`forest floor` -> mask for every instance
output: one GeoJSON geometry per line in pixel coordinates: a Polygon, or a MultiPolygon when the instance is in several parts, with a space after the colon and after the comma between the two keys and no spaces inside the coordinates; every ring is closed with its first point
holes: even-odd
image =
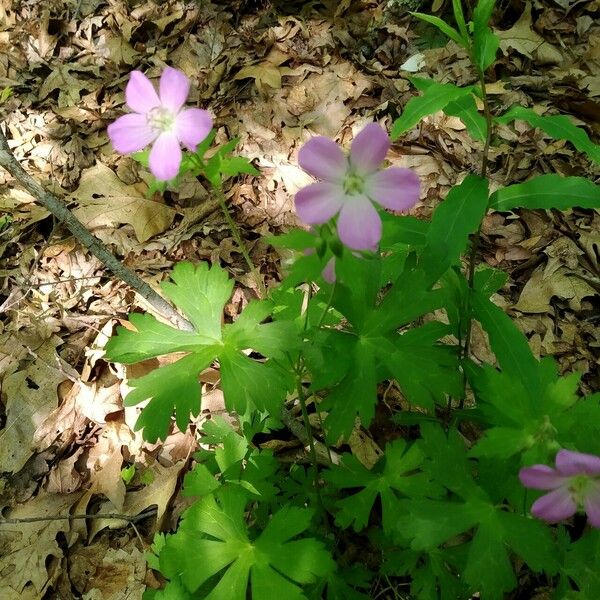
{"type": "MultiPolygon", "coordinates": [[[[145,280],[156,288],[179,260],[216,262],[227,268],[238,284],[225,313],[232,320],[256,293],[255,284],[208,187],[190,177],[177,191],[146,198],[149,176],[133,159],[115,154],[105,130],[125,110],[123,92],[130,72],[137,68],[155,80],[167,63],[185,72],[193,82],[190,103],[209,110],[215,119],[217,142],[239,137],[238,153],[251,158],[261,175],[236,179],[226,191],[231,210],[268,287],[277,284],[285,258],[263,241],[264,234],[279,233],[298,224],[293,209],[294,193],[309,180],[297,164],[297,149],[313,135],[331,136],[346,146],[365,123],[375,120],[388,128],[415,91],[406,77],[414,74],[464,86],[475,81],[464,51],[413,19],[401,1],[369,1],[252,3],[241,0],[211,4],[202,0],[0,0],[0,109],[3,127],[15,156],[32,176],[66,202],[87,227],[145,280]]],[[[188,432],[174,431],[163,444],[146,444],[134,429],[138,408],[123,408],[129,378],[156,367],[158,361],[124,369],[101,359],[107,338],[131,310],[150,310],[146,302],[117,280],[2,170],[0,182],[0,599],[139,600],[145,587],[161,585],[143,558],[155,531],[172,529],[188,501],[178,492],[197,445],[193,431],[207,417],[224,411],[217,368],[203,373],[203,412],[188,432]],[[89,513],[118,514],[124,518],[56,519],[89,513]]],[[[600,211],[572,210],[488,214],[483,225],[480,261],[508,272],[508,282],[495,298],[526,334],[536,356],[554,355],[563,372],[581,371],[583,392],[600,390],[600,211]]],[[[494,112],[516,104],[531,107],[541,114],[567,113],[596,140],[600,135],[600,43],[599,0],[499,1],[493,25],[502,42],[497,63],[487,76],[494,112]]],[[[388,158],[392,164],[414,168],[422,180],[422,198],[411,214],[426,220],[451,186],[478,169],[482,147],[470,138],[460,120],[435,114],[394,144],[388,158]]],[[[492,187],[522,181],[538,173],[580,175],[599,180],[599,171],[565,142],[553,142],[541,132],[519,122],[496,129],[490,154],[492,187]]],[[[494,361],[483,332],[474,329],[474,357],[494,361]]],[[[303,453],[301,445],[288,439],[268,441],[276,451],[303,453]]],[[[433,10],[442,15],[449,2],[435,0],[433,10]]]]}

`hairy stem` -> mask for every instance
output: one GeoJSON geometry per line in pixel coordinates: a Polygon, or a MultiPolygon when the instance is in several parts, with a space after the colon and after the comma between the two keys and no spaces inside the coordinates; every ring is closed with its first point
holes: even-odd
{"type": "Polygon", "coordinates": [[[75,216],[63,201],[47,191],[23,169],[10,149],[5,136],[0,129],[0,165],[14,177],[34,198],[71,231],[81,244],[95,256],[121,280],[126,283],[137,292],[155,309],[164,316],[175,323],[181,328],[187,330],[193,330],[192,324],[175,310],[169,303],[131,270],[123,265],[107,248],[101,241],[91,234],[88,230],[75,216]]]}
{"type": "Polygon", "coordinates": [[[257,292],[260,298],[264,298],[266,295],[266,287],[258,270],[252,261],[237,225],[233,219],[226,204],[225,197],[221,185],[215,185],[213,189],[216,191],[217,198],[229,227],[239,249],[250,271],[253,275],[257,285],[257,292]]]}

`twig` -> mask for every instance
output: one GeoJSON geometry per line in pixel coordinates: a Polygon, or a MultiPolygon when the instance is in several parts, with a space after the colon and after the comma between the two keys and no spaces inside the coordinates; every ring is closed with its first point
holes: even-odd
{"type": "Polygon", "coordinates": [[[42,205],[62,223],[66,226],[82,245],[86,248],[119,278],[130,286],[146,300],[160,313],[174,322],[184,330],[193,330],[192,324],[183,317],[161,296],[131,270],[124,266],[107,248],[100,240],[93,236],[68,208],[65,203],[52,194],[48,192],[24,170],[11,151],[5,136],[0,129],[0,165],[7,171],[42,205]]]}
{"type": "Polygon", "coordinates": [[[0,526],[10,524],[16,525],[17,524],[32,523],[48,521],[66,520],[70,521],[74,520],[93,519],[103,519],[101,518],[120,520],[124,520],[132,524],[145,518],[153,515],[157,513],[157,508],[151,508],[135,516],[126,515],[118,513],[77,514],[73,515],[38,517],[16,518],[8,518],[0,519],[0,526]]]}

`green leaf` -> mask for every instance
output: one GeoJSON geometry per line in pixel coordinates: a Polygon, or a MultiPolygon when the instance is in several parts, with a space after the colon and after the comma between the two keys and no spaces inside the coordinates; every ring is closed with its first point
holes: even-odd
{"type": "Polygon", "coordinates": [[[236,156],[223,159],[220,167],[221,173],[227,177],[234,177],[242,173],[254,175],[260,175],[260,171],[253,166],[248,158],[240,156],[236,156]]]}
{"type": "Polygon", "coordinates": [[[380,245],[380,249],[386,249],[401,243],[411,246],[420,247],[425,245],[426,241],[426,235],[429,224],[428,222],[411,216],[403,216],[393,215],[383,211],[381,214],[383,225],[383,233],[380,245]]]}
{"type": "Polygon", "coordinates": [[[406,105],[402,114],[394,123],[391,132],[392,141],[396,139],[403,133],[409,130],[420,121],[422,117],[432,114],[445,108],[450,102],[454,101],[463,96],[471,93],[471,87],[464,88],[460,88],[452,84],[442,84],[423,79],[411,77],[410,80],[417,88],[425,90],[421,96],[411,98],[406,105]]]}
{"type": "Polygon", "coordinates": [[[453,10],[454,16],[460,33],[462,37],[462,39],[466,41],[468,46],[469,39],[469,35],[462,7],[462,3],[461,0],[452,0],[453,10]]]}
{"type": "Polygon", "coordinates": [[[367,526],[374,502],[379,496],[383,513],[383,531],[390,535],[394,528],[397,514],[396,505],[398,494],[413,497],[420,497],[433,493],[435,489],[431,484],[427,476],[415,471],[420,467],[423,457],[417,445],[407,446],[406,442],[401,439],[386,445],[385,453],[372,470],[367,469],[352,455],[344,455],[340,466],[334,467],[325,475],[326,482],[339,489],[362,488],[359,492],[337,501],[336,505],[340,510],[336,515],[336,522],[345,529],[352,525],[355,531],[360,531],[367,526]]]}
{"type": "Polygon", "coordinates": [[[538,115],[534,110],[520,106],[514,106],[503,115],[494,119],[499,123],[506,124],[517,119],[525,121],[533,127],[539,128],[554,139],[569,141],[578,150],[586,154],[589,158],[595,162],[600,163],[600,145],[593,143],[583,129],[574,125],[568,117],[564,115],[548,115],[546,116],[538,115]]]}
{"type": "Polygon", "coordinates": [[[226,271],[215,265],[211,267],[205,261],[194,265],[188,262],[182,262],[175,265],[171,276],[172,282],[163,282],[161,286],[164,293],[190,319],[197,331],[215,340],[221,340],[221,321],[223,308],[231,295],[233,288],[233,281],[229,277],[226,271]]]}
{"type": "Polygon", "coordinates": [[[523,183],[512,185],[498,190],[491,195],[490,207],[499,211],[512,210],[516,208],[539,209],[557,209],[564,210],[575,207],[596,209],[600,208],[600,186],[583,177],[565,177],[555,174],[545,174],[533,178],[523,183]]]}
{"type": "Polygon", "coordinates": [[[429,283],[433,284],[449,267],[457,262],[465,250],[469,239],[469,235],[476,232],[486,211],[488,203],[488,181],[475,175],[468,175],[461,184],[451,189],[446,198],[435,210],[427,235],[428,242],[422,253],[421,267],[426,272],[429,283]]]}
{"type": "Polygon", "coordinates": [[[538,373],[538,362],[533,355],[525,337],[506,313],[494,304],[485,296],[481,292],[473,291],[471,295],[471,306],[475,318],[479,321],[489,337],[491,347],[503,371],[519,380],[531,394],[537,394],[541,391],[538,373]]]}
{"type": "Polygon", "coordinates": [[[481,141],[485,141],[487,134],[487,123],[485,118],[478,110],[474,97],[470,94],[462,97],[448,104],[444,109],[445,114],[458,117],[465,125],[470,135],[475,139],[481,141]]]}
{"type": "Polygon", "coordinates": [[[136,328],[135,332],[122,326],[117,328],[117,334],[108,341],[105,350],[105,355],[108,360],[125,364],[130,364],[151,358],[175,352],[183,352],[192,351],[201,346],[214,344],[214,340],[203,335],[191,332],[178,330],[166,324],[159,322],[152,315],[133,313],[129,315],[129,322],[136,328]]]}
{"type": "Polygon", "coordinates": [[[178,532],[168,538],[160,556],[161,573],[170,578],[179,577],[189,591],[194,592],[216,575],[218,580],[210,593],[206,596],[207,600],[245,600],[249,592],[248,587],[250,582],[253,600],[268,600],[279,597],[299,600],[304,598],[300,586],[315,582],[331,573],[335,568],[335,564],[320,542],[312,538],[294,539],[309,527],[313,513],[307,509],[285,506],[274,515],[263,531],[253,542],[250,538],[244,518],[244,496],[224,488],[218,500],[210,494],[188,509],[178,532]]]}
{"type": "Polygon", "coordinates": [[[148,405],[144,408],[135,425],[136,430],[143,429],[144,440],[155,442],[159,439],[166,439],[172,414],[175,410],[177,425],[183,433],[188,427],[190,416],[198,416],[201,406],[201,389],[198,380],[199,373],[211,364],[215,356],[215,347],[206,346],[174,363],[159,368],[140,378],[130,380],[129,385],[133,388],[126,397],[124,402],[125,406],[133,406],[149,399],[148,405]]]}
{"type": "Polygon", "coordinates": [[[493,33],[489,27],[489,22],[495,6],[495,0],[479,0],[473,12],[473,60],[478,69],[483,73],[495,60],[499,44],[499,38],[493,33]]]}
{"type": "Polygon", "coordinates": [[[319,238],[314,234],[306,230],[295,228],[281,235],[277,235],[267,236],[263,238],[265,242],[279,248],[284,248],[301,251],[310,248],[314,248],[319,238]]]}
{"type": "Polygon", "coordinates": [[[468,45],[467,40],[455,29],[439,17],[423,13],[415,12],[411,12],[410,14],[415,17],[438,28],[443,33],[462,47],[467,49],[468,45]]]}

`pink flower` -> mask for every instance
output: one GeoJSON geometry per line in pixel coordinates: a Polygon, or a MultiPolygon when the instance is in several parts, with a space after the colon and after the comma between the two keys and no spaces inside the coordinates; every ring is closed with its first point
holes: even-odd
{"type": "Polygon", "coordinates": [[[315,137],[304,144],[299,153],[299,164],[305,171],[322,181],[310,185],[298,191],[295,198],[296,210],[301,219],[311,225],[323,224],[338,214],[337,229],[341,242],[353,250],[376,250],[381,238],[382,223],[373,202],[393,211],[407,211],[419,200],[420,182],[416,174],[409,169],[394,167],[383,170],[378,170],[390,146],[389,137],[379,125],[372,123],[364,128],[352,142],[349,158],[345,155],[335,142],[323,136],[315,137]]]}
{"type": "Polygon", "coordinates": [[[589,522],[593,527],[600,528],[600,456],[591,455],[562,449],[558,452],[556,458],[556,469],[540,464],[521,469],[519,477],[524,486],[536,489],[552,490],[535,501],[531,509],[533,515],[550,523],[554,523],[570,517],[581,507],[585,509],[589,522]]]}
{"type": "Polygon", "coordinates": [[[108,135],[116,151],[123,154],[139,151],[152,143],[149,159],[150,172],[159,180],[170,180],[178,174],[182,157],[181,144],[191,151],[195,151],[198,144],[207,137],[212,127],[212,119],[207,111],[196,108],[183,109],[189,93],[190,81],[181,71],[167,66],[161,75],[158,95],[149,79],[141,71],[132,71],[125,91],[126,103],[133,112],[120,117],[108,127],[108,135]]]}

